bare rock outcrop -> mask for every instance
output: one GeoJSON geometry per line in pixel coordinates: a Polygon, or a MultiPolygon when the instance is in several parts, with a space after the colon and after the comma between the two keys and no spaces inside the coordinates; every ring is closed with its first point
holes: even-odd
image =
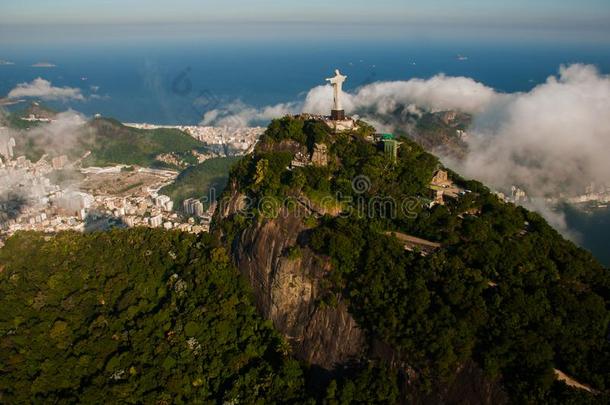
{"type": "MultiPolygon", "coordinates": [[[[488,379],[476,364],[470,363],[461,366],[452,380],[438,386],[428,393],[411,392],[411,383],[417,380],[417,374],[411,368],[407,359],[392,347],[373,336],[366,336],[349,312],[346,302],[341,300],[334,306],[319,305],[325,291],[321,285],[325,275],[332,269],[329,258],[318,255],[308,248],[299,246],[300,238],[306,234],[308,229],[299,213],[282,209],[277,217],[254,222],[234,238],[232,245],[232,257],[240,271],[248,280],[253,290],[256,304],[261,314],[272,322],[291,345],[293,354],[306,363],[331,371],[337,367],[357,361],[380,360],[399,370],[404,377],[405,401],[416,403],[437,404],[454,403],[450,399],[459,398],[457,402],[479,404],[507,404],[506,395],[499,384],[488,379]]],[[[244,209],[245,197],[237,191],[237,186],[234,182],[230,186],[230,195],[218,211],[216,220],[220,221],[244,209]]]]}
{"type": "MultiPolygon", "coordinates": [[[[276,218],[262,220],[250,226],[237,236],[232,253],[235,263],[243,275],[247,277],[253,289],[257,307],[263,316],[272,321],[274,325],[289,341],[296,357],[309,363],[330,370],[335,366],[363,356],[367,350],[365,335],[348,311],[347,305],[340,301],[332,307],[319,304],[323,291],[320,284],[324,276],[331,268],[328,258],[321,257],[307,248],[300,248],[297,257],[287,254],[290,248],[294,249],[301,234],[307,229],[298,213],[282,210],[276,218]]],[[[239,207],[243,197],[233,189],[232,195],[221,214],[224,218],[234,213],[232,208],[239,207]]]]}

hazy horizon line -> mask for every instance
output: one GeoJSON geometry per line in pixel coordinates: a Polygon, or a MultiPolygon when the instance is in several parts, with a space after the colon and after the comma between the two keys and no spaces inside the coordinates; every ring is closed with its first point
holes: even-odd
{"type": "Polygon", "coordinates": [[[393,40],[455,40],[500,41],[504,40],[579,43],[610,43],[610,21],[600,17],[595,23],[580,24],[576,19],[561,25],[523,22],[519,24],[514,22],[506,21],[501,24],[491,21],[485,21],[475,25],[457,21],[451,23],[415,21],[409,22],[378,22],[374,21],[358,22],[344,21],[339,23],[321,22],[304,19],[297,19],[289,21],[244,21],[170,22],[142,22],[138,23],[114,22],[89,24],[83,23],[58,24],[54,23],[40,24],[0,24],[0,43],[7,44],[62,42],[101,42],[105,40],[114,40],[123,37],[138,39],[170,40],[174,38],[255,40],[259,39],[272,40],[327,39],[354,40],[376,40],[380,39],[393,40]]]}

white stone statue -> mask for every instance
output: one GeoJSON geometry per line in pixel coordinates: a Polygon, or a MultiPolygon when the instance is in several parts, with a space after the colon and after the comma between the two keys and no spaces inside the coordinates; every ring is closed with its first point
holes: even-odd
{"type": "Polygon", "coordinates": [[[340,71],[337,68],[335,71],[335,77],[325,79],[333,86],[334,94],[334,106],[333,110],[338,111],[343,110],[341,102],[342,85],[346,80],[348,76],[341,75],[340,71]]]}

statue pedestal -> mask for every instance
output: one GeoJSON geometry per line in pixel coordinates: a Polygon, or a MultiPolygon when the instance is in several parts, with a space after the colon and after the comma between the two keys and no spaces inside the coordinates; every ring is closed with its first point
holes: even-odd
{"type": "Polygon", "coordinates": [[[346,117],[342,120],[338,120],[331,117],[326,117],[325,122],[331,130],[335,133],[337,133],[356,130],[358,127],[353,119],[346,117]]]}
{"type": "Polygon", "coordinates": [[[345,111],[343,110],[332,110],[331,113],[331,120],[336,121],[344,121],[345,119],[345,111]]]}

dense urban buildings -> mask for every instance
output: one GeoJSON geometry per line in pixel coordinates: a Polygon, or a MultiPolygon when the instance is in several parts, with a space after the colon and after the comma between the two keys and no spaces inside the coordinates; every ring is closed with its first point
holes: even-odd
{"type": "MultiPolygon", "coordinates": [[[[200,200],[188,199],[182,203],[182,210],[177,210],[170,197],[159,193],[160,189],[174,182],[179,173],[177,171],[122,165],[107,167],[81,167],[81,159],[72,161],[65,155],[49,156],[45,154],[35,163],[15,151],[16,143],[7,128],[0,127],[0,242],[20,230],[30,230],[53,233],[65,230],[102,230],[111,227],[160,227],[195,233],[208,231],[210,222],[217,205],[212,201],[207,211],[200,200]],[[65,172],[78,173],[80,180],[68,184],[53,181],[54,174],[65,172]]],[[[243,128],[235,129],[204,127],[175,127],[206,143],[212,154],[202,154],[198,160],[203,161],[215,155],[241,155],[251,150],[264,130],[263,128],[243,128]]],[[[131,124],[136,127],[149,129],[159,127],[147,124],[131,124]]],[[[40,120],[35,117],[27,117],[28,121],[40,120]]],[[[165,160],[171,160],[173,156],[166,156],[165,160]]]]}

